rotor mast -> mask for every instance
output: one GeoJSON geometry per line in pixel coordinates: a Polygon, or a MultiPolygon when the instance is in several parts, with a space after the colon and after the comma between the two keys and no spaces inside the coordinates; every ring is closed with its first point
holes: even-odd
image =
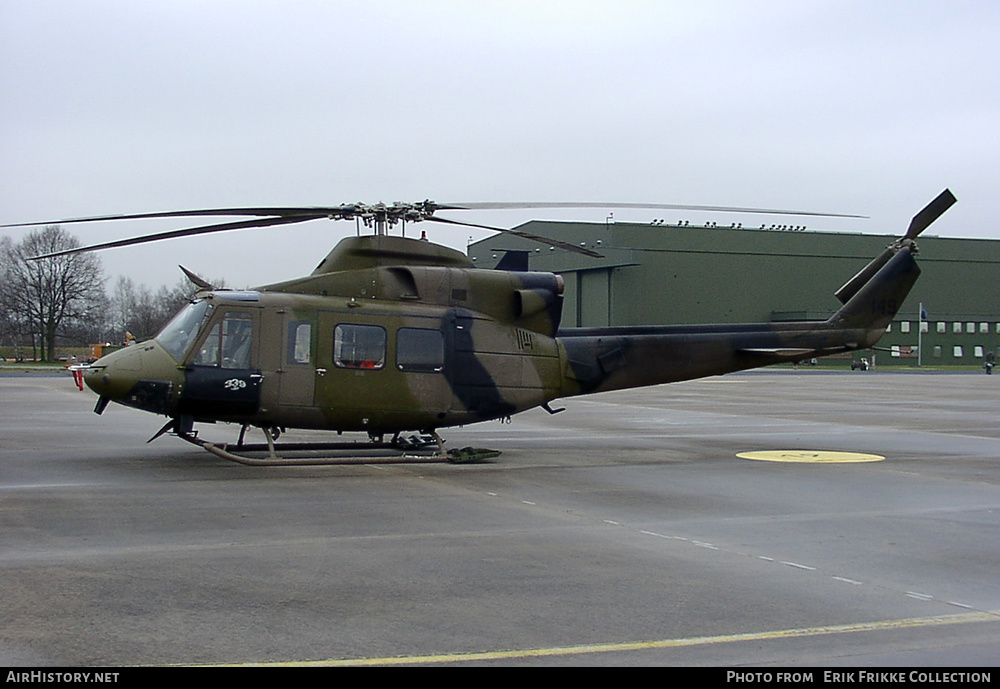
{"type": "MultiPolygon", "coordinates": [[[[396,202],[390,205],[384,203],[370,204],[356,204],[349,210],[349,214],[360,219],[364,226],[372,230],[376,236],[387,236],[390,230],[398,223],[402,223],[402,232],[405,237],[405,227],[407,222],[418,222],[430,219],[438,206],[429,200],[417,203],[406,203],[396,202]]],[[[331,219],[341,219],[341,214],[332,214],[331,219]]]]}

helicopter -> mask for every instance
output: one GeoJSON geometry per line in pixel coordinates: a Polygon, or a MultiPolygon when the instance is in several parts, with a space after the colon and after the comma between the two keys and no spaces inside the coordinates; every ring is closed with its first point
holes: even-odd
{"type": "Polygon", "coordinates": [[[501,419],[538,407],[554,415],[553,401],[581,395],[687,380],[874,347],[919,276],[916,237],[957,201],[947,188],[914,217],[906,231],[834,293],[842,305],[829,320],[778,323],[560,328],[564,287],[561,276],[553,273],[476,268],[465,253],[404,234],[407,223],[429,221],[501,231],[586,255],[598,255],[589,249],[513,230],[438,217],[438,211],[571,207],[621,207],[828,215],[834,214],[669,204],[525,203],[438,204],[431,202],[313,207],[230,208],[87,217],[47,223],[22,223],[5,227],[151,218],[254,216],[249,219],[152,234],[40,256],[34,259],[228,230],[274,226],[320,219],[353,220],[375,231],[342,239],[308,276],[246,290],[218,289],[182,267],[198,291],[152,340],[114,351],[89,365],[84,381],[99,396],[94,411],[101,415],[112,402],[168,417],[151,441],[168,432],[224,458],[250,465],[368,463],[367,449],[391,449],[390,461],[437,459],[476,461],[499,453],[471,448],[446,454],[438,429],[501,419]],[[279,444],[275,440],[288,428],[368,433],[367,442],[279,444]],[[195,423],[240,423],[239,439],[235,446],[201,439],[195,423]],[[267,445],[245,443],[249,428],[262,430],[267,445]],[[398,223],[404,229],[398,237],[388,231],[398,223]]]}

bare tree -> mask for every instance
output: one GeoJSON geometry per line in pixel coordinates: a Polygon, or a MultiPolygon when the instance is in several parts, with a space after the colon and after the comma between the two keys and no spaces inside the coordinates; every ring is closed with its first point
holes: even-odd
{"type": "Polygon", "coordinates": [[[33,257],[79,247],[79,242],[71,234],[57,226],[48,226],[30,234],[17,244],[7,242],[3,244],[3,306],[13,314],[13,318],[23,320],[33,337],[37,336],[45,358],[54,361],[56,354],[56,338],[66,334],[69,330],[100,321],[100,308],[104,301],[102,266],[99,258],[90,254],[73,254],[38,260],[28,260],[33,257]]]}
{"type": "Polygon", "coordinates": [[[11,288],[10,264],[13,250],[13,243],[9,236],[0,238],[0,345],[13,346],[16,360],[21,360],[23,356],[20,348],[28,340],[28,331],[27,322],[23,315],[14,308],[13,294],[11,288]]]}
{"type": "Polygon", "coordinates": [[[116,281],[110,298],[109,325],[114,339],[124,341],[127,334],[140,341],[151,338],[178,307],[171,305],[167,308],[167,313],[149,288],[143,284],[138,285],[129,277],[119,276],[116,281]]]}
{"type": "MultiPolygon", "coordinates": [[[[182,277],[172,286],[162,286],[158,291],[154,299],[161,326],[167,322],[171,317],[187,303],[197,291],[197,287],[192,284],[187,278],[182,277]]],[[[224,281],[219,281],[219,286],[224,286],[224,281]]]]}

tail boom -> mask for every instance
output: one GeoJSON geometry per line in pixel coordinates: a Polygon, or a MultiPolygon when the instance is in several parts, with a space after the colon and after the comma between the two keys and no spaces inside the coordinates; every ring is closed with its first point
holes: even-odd
{"type": "Polygon", "coordinates": [[[915,237],[954,203],[954,197],[947,189],[915,217],[906,235],[897,240],[836,292],[843,305],[828,321],[729,325],[586,328],[563,329],[557,334],[563,360],[562,396],[568,396],[681,381],[873,347],[880,340],[920,275],[920,270],[914,258],[916,252],[915,237]]]}

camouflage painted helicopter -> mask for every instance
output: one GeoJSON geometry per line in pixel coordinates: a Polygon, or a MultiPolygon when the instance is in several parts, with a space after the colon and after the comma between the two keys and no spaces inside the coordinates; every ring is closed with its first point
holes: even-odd
{"type": "MultiPolygon", "coordinates": [[[[474,268],[464,253],[425,241],[387,233],[396,223],[431,221],[505,231],[572,251],[593,253],[579,247],[520,232],[439,218],[437,211],[523,207],[610,206],[606,204],[354,204],[331,207],[216,209],[82,218],[58,222],[202,216],[257,216],[251,219],[166,232],[72,250],[86,251],[212,232],[328,219],[359,219],[375,233],[343,239],[309,276],[245,291],[221,290],[185,271],[199,289],[193,298],[152,340],[116,351],[96,361],[85,373],[86,384],[100,396],[94,412],[101,414],[111,401],[168,417],[168,421],[152,439],[169,432],[230,460],[251,464],[341,463],[343,456],[291,457],[302,446],[274,445],[279,432],[288,428],[367,432],[371,443],[349,444],[350,448],[436,446],[436,456],[444,456],[439,428],[503,418],[537,406],[556,414],[549,404],[558,398],[673,382],[872,347],[881,337],[919,275],[915,238],[956,201],[947,189],[912,219],[908,231],[835,292],[843,306],[827,321],[728,325],[560,328],[563,282],[557,274],[474,268]],[[242,425],[238,444],[229,447],[199,439],[194,424],[228,422],[242,425]],[[249,426],[263,430],[267,446],[243,443],[249,426]],[[266,458],[250,456],[266,448],[266,458]]],[[[753,209],[636,204],[632,207],[794,213],[753,209]]]]}

